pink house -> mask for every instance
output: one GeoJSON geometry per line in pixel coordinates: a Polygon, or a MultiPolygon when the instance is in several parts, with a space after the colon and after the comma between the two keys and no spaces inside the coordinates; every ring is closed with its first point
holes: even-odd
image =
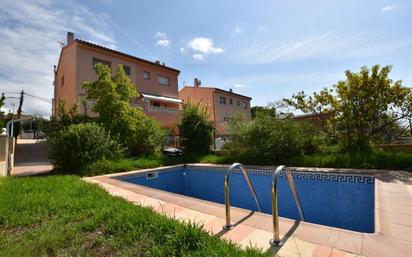
{"type": "Polygon", "coordinates": [[[176,69],[169,67],[159,61],[153,62],[146,60],[98,45],[75,38],[73,33],[69,32],[67,35],[67,44],[62,48],[58,64],[55,68],[54,95],[52,111],[53,115],[57,114],[59,101],[64,100],[69,109],[74,103],[78,104],[81,112],[94,115],[91,111],[91,104],[84,101],[84,91],[81,86],[83,82],[96,80],[96,75],[94,69],[95,64],[100,63],[106,64],[115,70],[118,64],[122,64],[126,73],[135,85],[137,90],[142,94],[142,98],[136,99],[130,104],[143,109],[144,113],[155,118],[165,127],[172,128],[178,121],[180,101],[178,90],[178,78],[180,71],[176,69]]]}
{"type": "Polygon", "coordinates": [[[229,121],[238,115],[240,115],[249,120],[251,119],[251,115],[250,102],[252,98],[233,92],[232,89],[228,91],[213,87],[209,87],[201,86],[201,82],[196,78],[193,86],[186,86],[179,91],[179,96],[182,101],[190,101],[193,103],[207,106],[209,113],[209,119],[215,127],[217,132],[216,136],[228,134],[228,127],[229,121]]]}

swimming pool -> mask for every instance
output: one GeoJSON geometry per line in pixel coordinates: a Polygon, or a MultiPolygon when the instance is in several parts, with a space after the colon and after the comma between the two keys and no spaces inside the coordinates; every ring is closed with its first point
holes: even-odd
{"type": "MultiPolygon", "coordinates": [[[[318,224],[341,228],[361,232],[374,233],[374,177],[370,175],[331,173],[307,172],[292,170],[292,174],[300,199],[305,217],[305,221],[318,224]]],[[[192,165],[187,165],[180,167],[168,168],[114,177],[123,181],[192,197],[224,204],[224,178],[227,168],[221,167],[207,167],[192,165]]],[[[263,169],[247,169],[264,213],[271,214],[271,183],[274,170],[263,169]]],[[[230,176],[230,202],[233,206],[256,211],[256,205],[245,180],[239,169],[230,176]]],[[[278,207],[280,216],[293,219],[299,219],[299,214],[286,178],[283,174],[278,182],[278,207]]]]}

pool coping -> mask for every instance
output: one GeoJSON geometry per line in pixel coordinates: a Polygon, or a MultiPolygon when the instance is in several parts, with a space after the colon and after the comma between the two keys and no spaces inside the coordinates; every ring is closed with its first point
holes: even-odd
{"type": "MultiPolygon", "coordinates": [[[[319,172],[353,174],[372,175],[375,179],[375,233],[363,233],[305,222],[300,222],[293,232],[292,236],[295,246],[298,239],[303,246],[316,245],[315,249],[325,247],[348,254],[360,254],[366,256],[406,256],[412,249],[412,174],[404,171],[366,170],[324,168],[290,167],[292,169],[296,169],[300,172],[319,172]]],[[[215,217],[220,220],[224,219],[224,205],[143,186],[133,184],[113,178],[118,176],[183,167],[192,165],[205,167],[228,168],[230,165],[196,164],[184,164],[110,174],[89,178],[85,180],[98,183],[111,189],[115,194],[117,190],[125,190],[132,193],[123,193],[143,196],[158,200],[168,205],[178,206],[174,208],[194,211],[215,217]]],[[[271,236],[271,215],[260,213],[253,213],[250,217],[250,211],[235,207],[231,207],[232,217],[234,224],[248,216],[239,226],[244,230],[256,234],[263,233],[265,237],[271,236]]],[[[280,234],[286,234],[295,224],[293,220],[280,217],[280,234]]],[[[276,167],[268,166],[250,166],[246,169],[267,169],[272,170],[276,167]]],[[[283,250],[288,251],[286,245],[277,250],[281,256],[283,250]]],[[[267,249],[269,244],[265,247],[264,242],[260,242],[259,246],[267,249]]],[[[228,238],[237,243],[243,243],[237,239],[228,238]]],[[[157,201],[151,201],[155,206],[157,201]]]]}

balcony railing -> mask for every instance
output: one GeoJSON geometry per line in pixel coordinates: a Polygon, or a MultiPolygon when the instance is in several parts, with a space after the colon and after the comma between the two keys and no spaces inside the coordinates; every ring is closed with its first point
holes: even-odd
{"type": "Polygon", "coordinates": [[[177,115],[181,112],[180,111],[179,109],[168,108],[153,106],[149,106],[149,112],[156,112],[167,113],[177,115]]]}

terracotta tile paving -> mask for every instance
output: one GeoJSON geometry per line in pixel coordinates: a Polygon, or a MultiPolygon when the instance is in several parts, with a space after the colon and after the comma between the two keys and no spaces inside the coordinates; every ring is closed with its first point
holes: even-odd
{"type": "Polygon", "coordinates": [[[165,204],[165,202],[161,200],[153,198],[147,197],[143,197],[136,202],[136,203],[142,206],[146,207],[150,207],[156,209],[156,207],[157,207],[162,204],[165,204]]]}
{"type": "Polygon", "coordinates": [[[320,246],[318,245],[314,251],[313,253],[313,257],[342,257],[357,256],[353,254],[349,254],[346,252],[332,248],[325,246],[320,246]]]}
{"type": "Polygon", "coordinates": [[[409,193],[410,197],[412,197],[412,185],[408,185],[406,186],[409,193]]]}
{"type": "Polygon", "coordinates": [[[320,226],[313,224],[310,225],[312,226],[298,226],[298,228],[294,231],[293,235],[298,237],[303,240],[310,242],[312,242],[323,245],[331,244],[332,234],[336,234],[340,232],[338,231],[340,230],[332,228],[324,226],[320,226]]]}
{"type": "Polygon", "coordinates": [[[332,233],[328,240],[328,245],[332,247],[333,248],[341,249],[341,250],[353,253],[360,255],[362,253],[363,241],[363,235],[360,233],[356,233],[348,231],[342,230],[338,230],[333,232],[332,233]]]}
{"type": "Polygon", "coordinates": [[[410,219],[410,215],[397,213],[389,212],[383,210],[379,210],[379,214],[381,219],[387,223],[409,226],[412,226],[412,219],[410,219]]]}
{"type": "Polygon", "coordinates": [[[157,212],[164,214],[170,217],[175,217],[175,215],[176,213],[181,211],[185,209],[184,208],[180,206],[173,204],[165,202],[164,204],[160,204],[154,208],[157,212]]]}
{"type": "MultiPolygon", "coordinates": [[[[210,233],[232,241],[245,247],[254,246],[281,256],[329,256],[333,257],[378,256],[388,256],[401,257],[412,256],[412,175],[408,173],[398,172],[366,171],[370,173],[375,172],[375,234],[366,234],[314,224],[303,222],[298,222],[288,219],[280,218],[280,234],[289,234],[284,244],[280,247],[271,247],[269,241],[272,236],[272,220],[271,215],[256,213],[233,207],[231,209],[232,224],[236,224],[235,229],[223,232],[222,227],[225,223],[224,205],[219,204],[136,185],[113,179],[108,175],[84,179],[88,182],[97,183],[113,195],[117,195],[137,204],[149,207],[162,214],[182,220],[203,224],[203,228],[210,233]]],[[[330,172],[331,168],[324,171],[330,172]]],[[[318,172],[323,170],[317,168],[318,172]]]]}
{"type": "Polygon", "coordinates": [[[412,244],[409,242],[394,239],[390,237],[383,235],[372,237],[364,237],[363,249],[362,254],[366,256],[387,257],[408,257],[412,256],[412,244]]]}
{"type": "Polygon", "coordinates": [[[298,239],[292,236],[286,242],[280,249],[277,253],[279,256],[286,257],[293,257],[297,256],[302,257],[312,257],[314,252],[316,249],[316,245],[311,243],[306,242],[298,239]]]}
{"type": "Polygon", "coordinates": [[[238,224],[240,225],[236,225],[233,229],[228,231],[222,235],[222,239],[223,238],[230,240],[234,242],[239,242],[246,238],[249,235],[257,229],[242,224],[238,224]]]}
{"type": "Polygon", "coordinates": [[[265,231],[259,229],[255,229],[254,231],[250,233],[247,237],[240,241],[239,242],[242,246],[246,247],[250,246],[259,248],[264,250],[265,251],[271,247],[268,243],[273,236],[273,233],[265,231]]]}
{"type": "Polygon", "coordinates": [[[220,218],[216,218],[204,224],[203,229],[204,227],[205,231],[209,232],[212,234],[217,234],[220,232],[222,232],[222,228],[224,224],[225,226],[225,220],[220,218]]]}
{"type": "Polygon", "coordinates": [[[180,220],[193,222],[204,225],[203,224],[207,223],[215,218],[215,217],[211,215],[205,214],[201,212],[196,211],[189,209],[184,208],[184,209],[180,211],[175,213],[175,217],[180,220]]]}

